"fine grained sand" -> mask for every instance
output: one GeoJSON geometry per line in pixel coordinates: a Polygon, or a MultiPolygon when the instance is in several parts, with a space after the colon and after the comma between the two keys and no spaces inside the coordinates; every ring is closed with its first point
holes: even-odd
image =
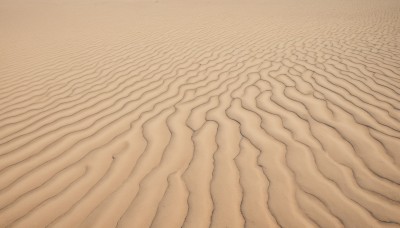
{"type": "Polygon", "coordinates": [[[156,1],[0,0],[0,227],[142,227],[357,227],[400,227],[400,0],[348,0],[182,1],[162,0],[156,1]]]}

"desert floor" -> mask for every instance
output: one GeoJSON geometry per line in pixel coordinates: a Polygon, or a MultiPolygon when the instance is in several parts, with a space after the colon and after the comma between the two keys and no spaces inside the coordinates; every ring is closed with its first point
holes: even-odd
{"type": "Polygon", "coordinates": [[[229,0],[200,1],[159,0],[155,1],[91,0],[0,0],[0,227],[126,227],[133,228],[156,227],[294,227],[400,227],[400,0],[229,0]]]}

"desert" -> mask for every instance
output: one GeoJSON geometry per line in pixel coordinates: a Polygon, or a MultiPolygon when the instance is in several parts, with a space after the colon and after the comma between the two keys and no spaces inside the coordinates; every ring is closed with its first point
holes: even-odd
{"type": "Polygon", "coordinates": [[[111,0],[0,0],[0,227],[34,228],[39,227],[123,227],[134,228],[157,227],[217,227],[294,227],[400,227],[400,0],[111,0]]]}

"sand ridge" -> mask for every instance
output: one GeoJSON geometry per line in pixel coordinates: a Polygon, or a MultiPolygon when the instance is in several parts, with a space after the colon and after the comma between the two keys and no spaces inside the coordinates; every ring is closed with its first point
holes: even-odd
{"type": "Polygon", "coordinates": [[[400,227],[400,16],[400,2],[393,0],[329,0],[292,0],[191,2],[171,1],[52,1],[4,0],[0,2],[0,53],[0,227],[315,227],[400,227]]]}

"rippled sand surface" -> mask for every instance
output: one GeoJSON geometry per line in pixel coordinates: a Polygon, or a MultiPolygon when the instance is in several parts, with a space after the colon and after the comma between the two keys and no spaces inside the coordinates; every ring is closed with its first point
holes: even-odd
{"type": "Polygon", "coordinates": [[[0,0],[0,227],[126,227],[133,228],[156,227],[363,227],[400,227],[400,0],[245,0],[186,1],[164,0],[152,1],[0,0]]]}

